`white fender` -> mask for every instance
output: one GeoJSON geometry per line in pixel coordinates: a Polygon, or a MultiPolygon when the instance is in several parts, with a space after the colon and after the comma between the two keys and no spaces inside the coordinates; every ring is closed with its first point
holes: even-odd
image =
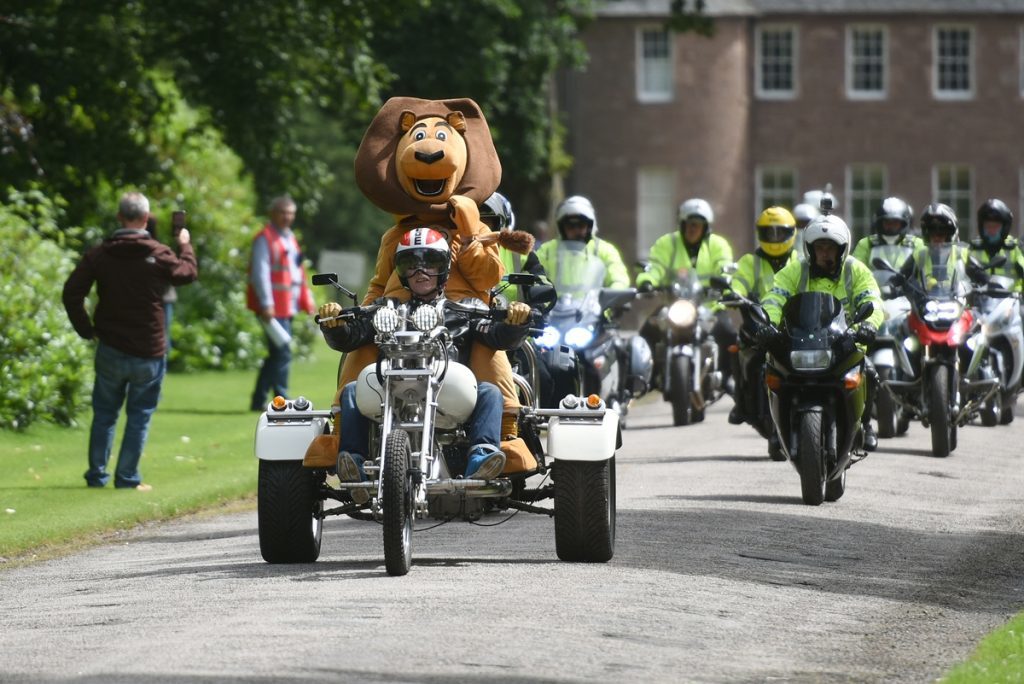
{"type": "MultiPolygon", "coordinates": [[[[436,424],[439,429],[452,429],[468,420],[475,406],[477,395],[477,381],[471,370],[464,365],[450,361],[437,400],[438,405],[436,424]]],[[[383,391],[376,376],[376,364],[370,364],[361,371],[356,382],[356,406],[363,415],[375,421],[380,421],[382,416],[383,391]]]]}
{"type": "Polygon", "coordinates": [[[285,410],[266,412],[259,417],[256,429],[254,451],[257,458],[261,460],[288,461],[303,460],[307,449],[315,437],[325,434],[331,419],[330,411],[314,411],[311,403],[303,410],[296,410],[290,400],[285,410]]]}
{"type": "Polygon", "coordinates": [[[619,425],[620,414],[612,409],[606,409],[602,419],[596,420],[586,418],[587,411],[583,408],[580,412],[582,418],[554,416],[549,419],[547,434],[547,454],[556,460],[587,461],[601,461],[611,459],[615,454],[619,425]]]}

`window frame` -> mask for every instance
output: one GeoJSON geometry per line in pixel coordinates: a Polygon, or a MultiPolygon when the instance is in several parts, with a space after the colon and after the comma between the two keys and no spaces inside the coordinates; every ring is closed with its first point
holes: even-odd
{"type": "Polygon", "coordinates": [[[799,26],[792,23],[773,23],[758,25],[755,30],[755,67],[754,81],[756,98],[763,100],[794,100],[800,95],[799,81],[800,65],[800,39],[799,26]],[[763,38],[765,32],[781,32],[788,31],[791,36],[791,49],[790,62],[792,86],[789,90],[776,89],[766,90],[764,81],[763,38]]]}
{"type": "Polygon", "coordinates": [[[931,170],[932,182],[932,196],[935,202],[941,202],[951,207],[957,216],[960,239],[966,241],[971,233],[974,221],[976,173],[973,165],[950,162],[941,162],[933,165],[931,170]],[[949,170],[953,171],[966,170],[968,177],[968,187],[964,189],[955,187],[951,190],[943,191],[940,187],[940,175],[943,170],[949,170]],[[966,202],[967,210],[963,211],[960,206],[961,202],[966,202]]]}
{"type": "Polygon", "coordinates": [[[678,170],[670,165],[651,165],[636,167],[636,242],[635,249],[637,259],[647,259],[651,248],[657,239],[674,228],[676,222],[677,206],[678,170]],[[644,188],[649,186],[652,175],[661,176],[666,192],[645,193],[644,188]],[[658,201],[662,197],[666,198],[664,202],[658,201]],[[644,226],[650,222],[649,229],[644,226]]]}
{"type": "Polygon", "coordinates": [[[782,163],[758,164],[755,169],[755,195],[754,216],[759,216],[762,211],[769,206],[778,205],[793,208],[798,202],[800,194],[796,188],[800,187],[798,170],[796,166],[782,163]],[[790,173],[792,180],[791,195],[787,198],[780,197],[777,188],[774,195],[765,194],[765,186],[764,179],[769,174],[777,175],[781,172],[790,173]],[[774,198],[769,202],[765,202],[768,195],[774,198]]]}
{"type": "Polygon", "coordinates": [[[934,99],[944,101],[958,101],[973,100],[976,95],[976,50],[977,42],[975,26],[971,24],[950,22],[932,25],[932,93],[934,99]],[[939,33],[945,30],[966,31],[969,43],[967,76],[969,81],[969,88],[965,90],[940,90],[940,57],[939,52],[940,42],[939,33]]]}
{"type": "Polygon", "coordinates": [[[675,73],[674,60],[675,56],[673,34],[662,26],[657,24],[647,23],[636,26],[635,35],[635,93],[637,101],[641,103],[663,103],[675,101],[675,73]],[[656,31],[665,35],[667,51],[665,62],[668,73],[668,86],[667,91],[646,90],[645,65],[648,61],[644,53],[646,34],[656,31]]]}
{"type": "Polygon", "coordinates": [[[845,79],[846,97],[851,100],[884,100],[888,98],[890,75],[889,51],[890,41],[889,29],[887,25],[879,23],[857,23],[846,26],[845,79]],[[876,31],[880,33],[881,39],[881,86],[879,90],[855,90],[856,55],[854,53],[854,34],[858,31],[876,31]]]}
{"type": "Polygon", "coordinates": [[[874,216],[874,212],[884,199],[889,198],[889,174],[887,165],[880,162],[855,162],[847,165],[845,169],[845,194],[848,210],[847,214],[848,222],[855,241],[863,237],[871,234],[871,226],[874,216]],[[880,172],[881,180],[881,187],[864,190],[854,189],[854,176],[858,173],[873,173],[880,172]],[[861,200],[867,200],[865,216],[855,215],[855,209],[861,200]]]}

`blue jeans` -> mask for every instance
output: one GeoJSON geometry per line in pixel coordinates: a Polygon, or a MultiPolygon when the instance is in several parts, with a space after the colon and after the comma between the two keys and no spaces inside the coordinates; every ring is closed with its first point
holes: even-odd
{"type": "Polygon", "coordinates": [[[89,486],[103,487],[111,478],[106,469],[112,451],[115,427],[123,402],[126,410],[126,422],[115,473],[115,487],[133,487],[143,482],[138,467],[146,439],[150,419],[157,406],[166,367],[166,358],[141,358],[126,354],[100,342],[97,347],[95,359],[95,380],[92,397],[93,415],[88,450],[89,468],[84,476],[89,486]]]}
{"type": "MultiPolygon", "coordinates": [[[[257,379],[251,403],[251,408],[260,410],[265,409],[268,398],[268,393],[272,392],[272,396],[288,397],[288,387],[289,369],[292,355],[290,345],[277,348],[266,334],[265,339],[268,350],[268,355],[262,363],[257,379]]],[[[275,318],[290,335],[292,328],[292,318],[275,318]]]]}
{"type": "MultiPolygon", "coordinates": [[[[471,446],[488,445],[500,449],[500,432],[503,407],[503,398],[501,392],[496,385],[481,381],[478,385],[477,401],[469,419],[468,435],[471,446]]],[[[341,395],[341,430],[339,450],[366,457],[368,454],[370,421],[357,408],[355,398],[356,382],[350,382],[344,388],[341,395]]]]}

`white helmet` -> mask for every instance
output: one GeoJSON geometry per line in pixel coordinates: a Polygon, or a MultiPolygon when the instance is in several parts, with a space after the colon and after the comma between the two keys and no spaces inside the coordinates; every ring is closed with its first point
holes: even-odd
{"type": "Polygon", "coordinates": [[[820,212],[817,207],[809,203],[804,202],[795,206],[792,213],[797,222],[798,228],[801,224],[805,227],[812,220],[820,215],[820,212]]]}
{"type": "Polygon", "coordinates": [[[708,227],[707,232],[710,232],[712,224],[714,223],[714,212],[711,206],[706,200],[698,198],[693,198],[685,201],[679,206],[678,220],[682,222],[691,217],[696,216],[702,219],[706,222],[708,227]]]}
{"type": "Polygon", "coordinates": [[[841,265],[848,255],[851,236],[848,226],[841,218],[835,215],[821,215],[812,220],[804,230],[803,248],[806,261],[810,264],[814,264],[811,252],[811,245],[818,240],[829,240],[840,246],[840,253],[838,261],[841,265]]]}
{"type": "Polygon", "coordinates": [[[598,233],[598,227],[595,210],[590,200],[583,196],[578,195],[574,195],[567,198],[560,203],[556,210],[555,219],[559,229],[560,236],[564,239],[563,220],[572,217],[582,217],[590,222],[590,226],[587,235],[587,241],[598,233]]]}

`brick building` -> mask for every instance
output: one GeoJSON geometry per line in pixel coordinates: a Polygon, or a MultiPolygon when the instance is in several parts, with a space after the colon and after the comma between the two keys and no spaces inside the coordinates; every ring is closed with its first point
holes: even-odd
{"type": "Polygon", "coordinates": [[[582,35],[591,59],[584,71],[565,74],[558,93],[569,128],[569,150],[575,162],[565,190],[593,198],[603,236],[618,244],[627,262],[645,256],[654,239],[675,227],[677,205],[688,197],[704,197],[715,207],[717,231],[730,239],[738,256],[754,245],[752,225],[761,209],[775,203],[792,207],[806,191],[831,183],[842,214],[857,237],[869,229],[870,216],[883,198],[894,194],[909,201],[917,214],[931,200],[949,203],[961,218],[961,237],[973,237],[976,207],[988,197],[1000,197],[1014,210],[1018,224],[1024,208],[1024,0],[707,0],[707,13],[714,21],[714,37],[665,32],[669,0],[598,1],[596,18],[582,35]]]}

